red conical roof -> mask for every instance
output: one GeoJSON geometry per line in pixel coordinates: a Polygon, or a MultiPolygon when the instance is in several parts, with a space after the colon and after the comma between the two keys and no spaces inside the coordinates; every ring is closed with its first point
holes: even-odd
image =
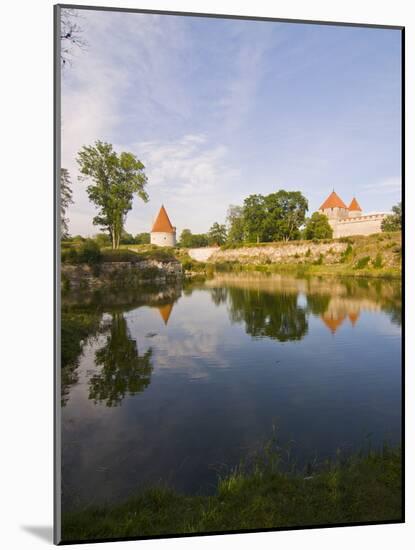
{"type": "Polygon", "coordinates": [[[320,210],[324,210],[324,209],[337,207],[346,209],[347,208],[345,204],[340,197],[336,194],[334,190],[333,191],[325,201],[320,207],[320,210]]]}
{"type": "Polygon", "coordinates": [[[362,211],[362,210],[355,197],[354,196],[348,208],[351,211],[362,211]]]}
{"type": "Polygon", "coordinates": [[[163,205],[162,205],[156,219],[155,220],[151,232],[155,232],[174,233],[175,230],[171,223],[167,213],[163,205]]]}

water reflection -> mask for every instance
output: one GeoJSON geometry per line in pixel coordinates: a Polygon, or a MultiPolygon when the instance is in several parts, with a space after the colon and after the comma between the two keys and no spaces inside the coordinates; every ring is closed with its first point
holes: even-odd
{"type": "Polygon", "coordinates": [[[124,315],[120,313],[113,313],[110,329],[105,345],[95,352],[95,365],[101,368],[100,372],[91,376],[90,383],[89,398],[97,402],[103,402],[109,407],[118,405],[126,395],[134,395],[142,391],[150,384],[153,367],[151,362],[152,352],[151,347],[141,356],[138,351],[136,341],[131,338],[124,315]]]}
{"type": "Polygon", "coordinates": [[[242,274],[235,275],[231,274],[220,275],[205,284],[210,289],[212,301],[217,305],[227,302],[231,321],[245,324],[246,332],[254,337],[267,337],[283,341],[302,339],[308,333],[308,319],[309,313],[318,317],[334,336],[347,319],[353,327],[358,323],[362,312],[384,311],[389,314],[391,321],[396,324],[401,325],[401,285],[396,281],[387,281],[360,279],[300,279],[293,277],[255,273],[246,275],[242,274]],[[299,303],[302,296],[306,297],[306,306],[299,303]]]}
{"type": "Polygon", "coordinates": [[[252,336],[258,338],[269,337],[283,342],[302,339],[309,329],[305,309],[298,306],[297,294],[277,293],[273,294],[247,289],[231,287],[229,291],[229,314],[232,322],[243,322],[245,326],[245,331],[252,336]]]}
{"type": "MultiPolygon", "coordinates": [[[[109,293],[99,292],[67,296],[64,302],[62,314],[62,404],[66,404],[70,388],[78,382],[78,367],[80,355],[89,337],[105,332],[105,344],[95,352],[95,366],[97,370],[89,379],[89,398],[96,403],[104,403],[109,407],[118,406],[126,395],[133,395],[146,389],[150,385],[152,369],[152,348],[140,355],[136,340],[131,337],[125,316],[127,312],[145,307],[158,310],[163,324],[167,327],[175,305],[183,295],[190,298],[195,290],[209,293],[212,303],[219,308],[226,308],[230,323],[243,325],[244,331],[254,339],[269,339],[285,342],[302,340],[309,332],[310,315],[319,319],[334,337],[347,321],[353,328],[358,324],[363,312],[385,311],[394,324],[401,324],[401,288],[399,283],[388,281],[353,279],[300,279],[293,277],[257,274],[222,274],[204,283],[189,284],[184,290],[179,286],[158,288],[150,287],[131,292],[124,290],[109,293]],[[110,316],[111,322],[102,323],[105,314],[110,316]]],[[[146,333],[145,337],[156,337],[158,332],[146,333]]],[[[192,346],[192,342],[183,339],[183,345],[192,346]]],[[[195,310],[194,315],[204,314],[195,310]]]]}
{"type": "Polygon", "coordinates": [[[338,448],[358,451],[368,433],[373,434],[373,445],[389,442],[399,444],[400,434],[401,311],[399,282],[284,277],[247,274],[226,274],[205,282],[191,282],[183,287],[145,288],[137,292],[119,291],[67,296],[65,300],[62,332],[67,345],[73,340],[77,381],[67,387],[69,398],[62,412],[63,472],[64,506],[69,507],[93,500],[97,504],[127,497],[141,488],[165,482],[181,491],[190,493],[207,492],[216,485],[218,465],[235,466],[268,438],[272,424],[277,424],[282,445],[295,440],[295,460],[301,465],[316,457],[331,458],[338,448]],[[72,318],[89,326],[78,341],[74,336],[72,318]]]}

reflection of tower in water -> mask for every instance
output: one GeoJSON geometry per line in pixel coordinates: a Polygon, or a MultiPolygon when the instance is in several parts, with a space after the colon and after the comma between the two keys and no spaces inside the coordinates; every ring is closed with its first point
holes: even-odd
{"type": "Polygon", "coordinates": [[[156,306],[163,320],[165,325],[167,325],[173,308],[173,304],[165,304],[167,305],[160,306],[156,306]]]}
{"type": "Polygon", "coordinates": [[[344,309],[341,310],[329,308],[321,317],[323,322],[333,335],[343,323],[347,316],[353,327],[354,327],[358,320],[359,319],[360,311],[354,308],[353,310],[348,312],[344,309]]]}

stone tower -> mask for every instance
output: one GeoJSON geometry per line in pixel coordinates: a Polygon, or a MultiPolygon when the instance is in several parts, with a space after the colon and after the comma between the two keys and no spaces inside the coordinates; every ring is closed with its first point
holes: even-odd
{"type": "Polygon", "coordinates": [[[346,205],[338,195],[337,195],[334,190],[319,208],[319,212],[325,214],[330,220],[335,219],[333,220],[343,219],[348,217],[348,209],[346,205]]]}
{"type": "Polygon", "coordinates": [[[348,208],[349,212],[349,217],[353,218],[358,217],[362,215],[362,210],[360,206],[355,197],[354,196],[348,208]]]}
{"type": "Polygon", "coordinates": [[[151,235],[151,243],[160,246],[176,246],[176,228],[172,226],[171,222],[165,209],[163,205],[162,205],[152,227],[150,237],[151,235]]]}

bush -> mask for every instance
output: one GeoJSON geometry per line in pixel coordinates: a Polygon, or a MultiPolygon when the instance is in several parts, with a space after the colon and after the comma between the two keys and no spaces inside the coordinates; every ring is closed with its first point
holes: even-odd
{"type": "Polygon", "coordinates": [[[368,266],[370,260],[370,256],[364,256],[357,261],[354,267],[354,269],[362,269],[368,266]]]}
{"type": "Polygon", "coordinates": [[[61,262],[64,263],[72,264],[77,263],[77,250],[74,248],[63,248],[61,251],[61,262]]]}
{"type": "Polygon", "coordinates": [[[347,247],[341,255],[340,259],[340,263],[345,263],[350,257],[352,255],[353,249],[352,245],[349,242],[347,247]]]}
{"type": "Polygon", "coordinates": [[[377,254],[374,261],[372,263],[373,267],[377,269],[378,269],[382,268],[383,264],[383,258],[381,253],[377,253],[377,254]]]}
{"type": "Polygon", "coordinates": [[[99,263],[102,259],[102,255],[98,244],[92,239],[88,239],[80,245],[77,254],[79,263],[86,263],[91,265],[99,263]]]}
{"type": "Polygon", "coordinates": [[[313,265],[322,265],[324,260],[323,254],[320,253],[319,258],[313,262],[313,265]]]}

